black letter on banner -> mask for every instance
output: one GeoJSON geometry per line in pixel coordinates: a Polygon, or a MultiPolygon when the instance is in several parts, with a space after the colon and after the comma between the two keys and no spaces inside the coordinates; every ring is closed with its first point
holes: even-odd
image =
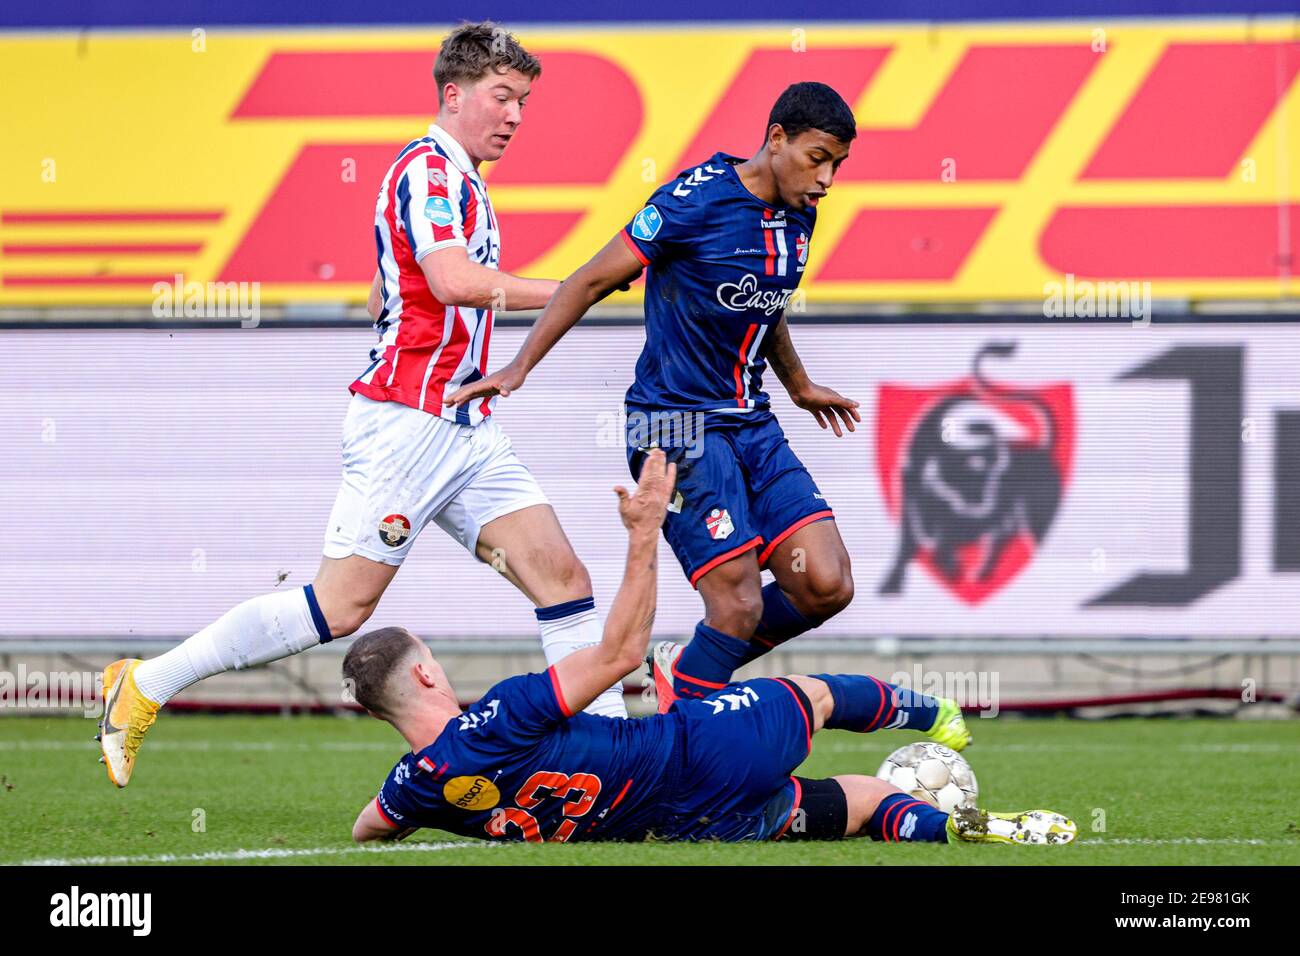
{"type": "Polygon", "coordinates": [[[1275,571],[1300,571],[1300,410],[1286,409],[1275,412],[1274,445],[1274,528],[1273,561],[1275,571]]]}
{"type": "Polygon", "coordinates": [[[1191,393],[1191,422],[1188,462],[1190,472],[1189,493],[1188,566],[1186,573],[1141,573],[1087,602],[1084,606],[1185,606],[1239,576],[1241,565],[1241,487],[1242,443],[1240,435],[1243,405],[1243,348],[1239,346],[1178,346],[1120,376],[1118,380],[1187,380],[1191,393]]]}

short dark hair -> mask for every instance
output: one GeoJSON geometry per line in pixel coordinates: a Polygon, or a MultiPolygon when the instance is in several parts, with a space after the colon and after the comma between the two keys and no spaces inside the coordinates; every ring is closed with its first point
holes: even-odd
{"type": "Polygon", "coordinates": [[[443,91],[447,83],[467,84],[475,82],[492,71],[502,75],[513,68],[535,80],[542,74],[540,61],[526,50],[509,31],[489,19],[476,23],[463,23],[446,36],[441,45],[434,68],[434,76],[438,91],[439,105],[443,103],[443,91]]]}
{"type": "Polygon", "coordinates": [[[346,654],[342,666],[344,685],[349,687],[356,702],[375,715],[388,720],[393,716],[393,695],[389,684],[400,667],[415,651],[421,642],[403,627],[385,627],[368,633],[355,640],[346,654]]]}
{"type": "Polygon", "coordinates": [[[784,90],[772,108],[765,133],[778,123],[791,139],[810,129],[820,130],[848,144],[856,137],[856,123],[851,108],[836,91],[826,84],[808,81],[792,84],[784,90]]]}

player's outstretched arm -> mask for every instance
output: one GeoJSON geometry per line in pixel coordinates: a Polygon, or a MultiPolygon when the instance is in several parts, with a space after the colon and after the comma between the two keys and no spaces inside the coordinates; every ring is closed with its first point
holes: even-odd
{"type": "Polygon", "coordinates": [[[444,305],[500,311],[537,309],[545,305],[560,284],[556,280],[524,278],[490,268],[471,260],[464,246],[452,246],[430,252],[420,260],[420,266],[435,297],[444,305]]]}
{"type": "Polygon", "coordinates": [[[418,827],[400,828],[387,821],[379,811],[373,799],[363,808],[354,824],[352,835],[353,840],[359,843],[377,840],[387,840],[400,841],[414,833],[418,827]]]}
{"type": "Polygon", "coordinates": [[[616,289],[625,287],[639,275],[644,267],[618,234],[590,260],[562,282],[534,324],[515,358],[505,368],[456,391],[446,401],[451,406],[498,394],[505,397],[522,385],[527,375],[562,337],[582,318],[589,309],[616,289]]]}
{"type": "Polygon", "coordinates": [[[607,688],[638,667],[646,653],[655,614],[657,582],[656,565],[659,533],[676,477],[676,465],[667,462],[663,450],[655,449],[646,458],[635,493],[617,486],[620,516],[628,534],[628,551],[623,580],[607,617],[601,644],[572,653],[553,666],[567,707],[573,714],[583,710],[607,688]]]}
{"type": "Polygon", "coordinates": [[[795,405],[810,412],[823,430],[830,426],[837,438],[842,436],[840,420],[848,431],[855,431],[854,422],[861,422],[857,401],[844,397],[832,389],[812,383],[793,345],[786,320],[783,316],[772,330],[767,360],[786,389],[795,405]]]}

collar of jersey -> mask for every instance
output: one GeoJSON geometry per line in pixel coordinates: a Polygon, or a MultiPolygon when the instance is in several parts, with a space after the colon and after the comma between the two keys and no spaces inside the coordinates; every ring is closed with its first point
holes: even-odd
{"type": "MultiPolygon", "coordinates": [[[[412,773],[427,772],[420,761],[427,758],[434,767],[438,768],[439,762],[435,757],[434,751],[442,741],[444,736],[452,729],[455,724],[454,718],[434,741],[418,751],[412,750],[406,756],[411,757],[411,765],[412,773]]],[[[436,773],[431,776],[437,777],[436,773]]]]}
{"type": "Polygon", "coordinates": [[[746,196],[767,209],[777,210],[782,209],[789,213],[794,212],[793,208],[780,204],[768,203],[758,197],[751,192],[741,179],[735,167],[746,160],[719,151],[711,158],[710,162],[717,161],[721,163],[729,173],[735,186],[746,196]]]}
{"type": "Polygon", "coordinates": [[[429,126],[429,136],[444,150],[461,172],[470,175],[476,175],[473,164],[464,148],[451,134],[434,123],[429,126]]]}

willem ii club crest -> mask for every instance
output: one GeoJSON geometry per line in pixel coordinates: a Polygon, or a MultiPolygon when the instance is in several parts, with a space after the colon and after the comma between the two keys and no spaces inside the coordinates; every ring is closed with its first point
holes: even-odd
{"type": "Polygon", "coordinates": [[[405,516],[400,514],[391,514],[382,519],[378,527],[379,535],[384,544],[390,547],[400,547],[409,536],[411,527],[409,519],[405,516]]]}
{"type": "Polygon", "coordinates": [[[887,508],[899,527],[898,545],[893,560],[877,591],[884,596],[902,593],[908,568],[915,561],[961,600],[975,605],[1004,586],[1029,563],[1053,522],[1070,476],[1075,436],[1073,387],[1065,382],[1032,388],[998,385],[986,378],[980,365],[987,356],[1009,358],[1016,350],[1015,343],[990,343],[976,353],[970,377],[930,387],[884,384],[879,389],[877,420],[877,470],[887,508]]]}

